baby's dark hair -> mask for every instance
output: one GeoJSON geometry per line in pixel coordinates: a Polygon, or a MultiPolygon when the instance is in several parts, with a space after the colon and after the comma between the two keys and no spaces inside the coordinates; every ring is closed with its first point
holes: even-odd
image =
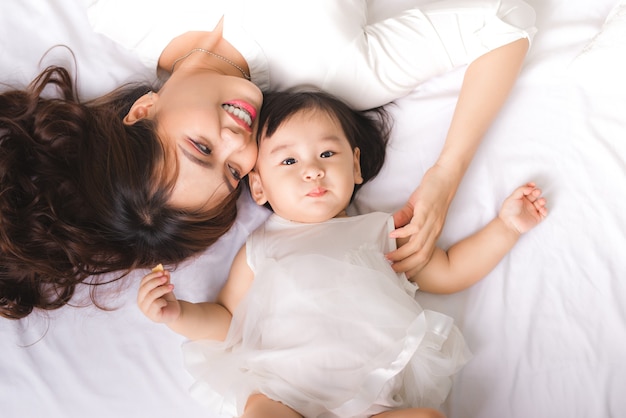
{"type": "Polygon", "coordinates": [[[315,92],[281,92],[265,94],[262,108],[259,117],[259,129],[257,135],[257,142],[259,142],[262,136],[272,136],[281,125],[293,115],[303,110],[319,110],[324,111],[339,122],[352,148],[358,147],[361,151],[360,158],[361,172],[364,183],[355,185],[353,197],[360,187],[375,177],[381,169],[385,160],[386,147],[391,130],[391,118],[384,108],[380,107],[364,111],[356,111],[339,99],[327,93],[317,91],[315,92]]]}

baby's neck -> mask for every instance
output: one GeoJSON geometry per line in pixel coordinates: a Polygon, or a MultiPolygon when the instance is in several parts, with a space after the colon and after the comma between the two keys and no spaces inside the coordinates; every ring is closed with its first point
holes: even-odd
{"type": "Polygon", "coordinates": [[[278,216],[284,219],[288,220],[292,222],[313,224],[326,222],[332,219],[342,218],[349,217],[345,209],[335,215],[329,218],[311,219],[307,219],[307,220],[300,218],[293,219],[293,217],[286,216],[280,213],[273,212],[278,216]]]}

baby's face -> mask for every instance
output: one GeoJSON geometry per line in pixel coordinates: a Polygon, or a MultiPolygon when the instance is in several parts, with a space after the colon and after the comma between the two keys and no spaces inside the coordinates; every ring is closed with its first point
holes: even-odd
{"type": "Polygon", "coordinates": [[[271,137],[262,137],[259,146],[259,155],[255,171],[251,175],[251,187],[253,196],[259,205],[269,201],[275,213],[287,219],[305,223],[321,222],[337,216],[343,216],[348,205],[355,185],[363,181],[361,177],[358,148],[353,151],[339,123],[325,112],[314,110],[308,110],[293,115],[281,125],[271,137]]]}

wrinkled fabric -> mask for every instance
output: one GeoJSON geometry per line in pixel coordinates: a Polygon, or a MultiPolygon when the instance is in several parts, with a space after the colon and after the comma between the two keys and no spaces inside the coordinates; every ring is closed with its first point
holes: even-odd
{"type": "Polygon", "coordinates": [[[280,91],[290,89],[320,89],[336,95],[356,109],[368,109],[386,104],[407,94],[424,81],[472,61],[486,52],[521,38],[531,39],[535,31],[535,11],[522,0],[449,0],[411,9],[377,22],[368,22],[367,2],[354,0],[317,0],[313,1],[269,0],[265,1],[243,0],[214,1],[196,0],[180,0],[173,2],[146,0],[86,0],[89,6],[89,19],[94,29],[133,51],[151,68],[156,68],[160,54],[172,39],[188,31],[210,31],[224,15],[224,38],[240,51],[249,65],[253,82],[264,91],[280,91]]]}
{"type": "Polygon", "coordinates": [[[255,273],[255,279],[246,297],[234,313],[233,321],[225,342],[199,341],[186,343],[183,348],[186,366],[195,379],[192,394],[215,410],[234,415],[241,415],[250,394],[262,393],[289,406],[307,417],[351,417],[368,416],[391,409],[411,407],[438,407],[446,398],[451,386],[451,377],[471,357],[461,334],[449,316],[421,308],[414,296],[417,287],[392,270],[382,254],[394,248],[394,242],[387,237],[394,223],[388,214],[375,213],[348,218],[339,218],[320,224],[301,224],[289,222],[275,215],[249,237],[247,244],[248,261],[255,273]]]}

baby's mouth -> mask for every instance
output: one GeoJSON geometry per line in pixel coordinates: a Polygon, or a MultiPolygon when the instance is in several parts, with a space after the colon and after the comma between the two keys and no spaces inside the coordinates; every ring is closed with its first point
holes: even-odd
{"type": "Polygon", "coordinates": [[[320,197],[326,194],[327,192],[327,190],[321,187],[317,187],[307,193],[307,196],[312,197],[320,197]]]}

